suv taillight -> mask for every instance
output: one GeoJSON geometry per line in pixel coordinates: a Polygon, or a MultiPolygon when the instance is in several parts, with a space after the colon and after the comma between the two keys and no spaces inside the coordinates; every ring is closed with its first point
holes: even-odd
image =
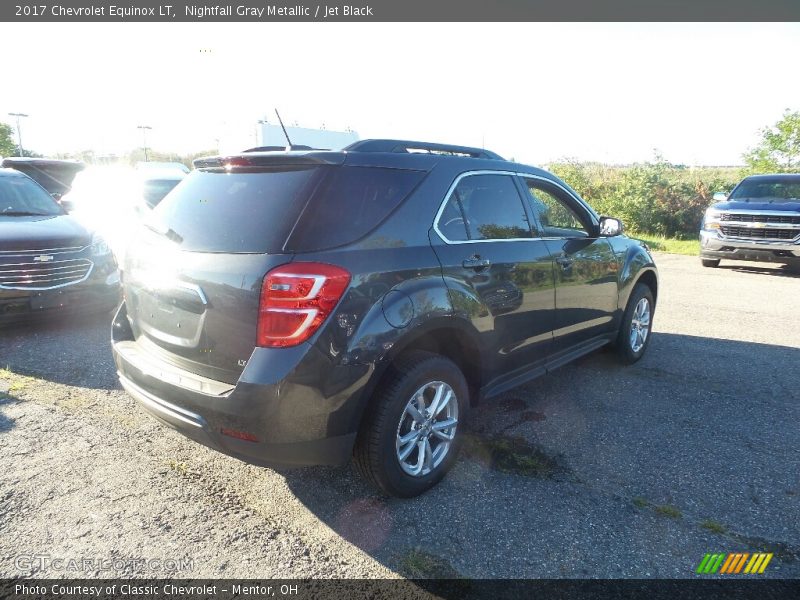
{"type": "Polygon", "coordinates": [[[257,345],[264,347],[285,347],[297,345],[310,338],[328,317],[339,301],[349,284],[351,277],[349,272],[337,266],[321,263],[297,262],[280,266],[268,272],[264,279],[261,292],[257,333],[257,345]]]}

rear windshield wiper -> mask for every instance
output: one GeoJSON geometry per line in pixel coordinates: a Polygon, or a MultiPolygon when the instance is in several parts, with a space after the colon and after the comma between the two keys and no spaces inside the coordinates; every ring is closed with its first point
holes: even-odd
{"type": "Polygon", "coordinates": [[[0,216],[54,216],[58,213],[45,213],[26,211],[0,211],[0,216]]]}
{"type": "Polygon", "coordinates": [[[144,226],[150,230],[178,244],[182,243],[183,239],[177,232],[170,228],[162,228],[155,224],[148,222],[143,222],[144,226]]]}

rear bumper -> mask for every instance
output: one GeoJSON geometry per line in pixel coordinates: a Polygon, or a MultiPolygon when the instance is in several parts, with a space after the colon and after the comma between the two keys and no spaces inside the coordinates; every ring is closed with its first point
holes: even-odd
{"type": "Polygon", "coordinates": [[[219,431],[215,431],[206,418],[168,402],[146,391],[124,375],[119,373],[120,382],[125,390],[149,413],[163,423],[179,431],[185,436],[213,449],[240,459],[246,462],[268,466],[296,466],[329,464],[333,465],[344,464],[349,459],[355,440],[355,433],[312,441],[276,444],[243,440],[224,435],[219,431]]]}
{"type": "Polygon", "coordinates": [[[250,463],[271,466],[342,465],[350,459],[363,407],[362,392],[371,370],[366,367],[338,367],[311,345],[280,349],[257,348],[235,385],[212,380],[177,367],[152,351],[147,344],[138,344],[129,334],[126,309],[124,303],[115,318],[112,330],[112,349],[121,384],[145,410],[162,422],[201,444],[250,463]]]}
{"type": "Polygon", "coordinates": [[[793,264],[800,263],[800,242],[780,242],[736,239],[719,237],[716,233],[700,230],[700,254],[701,258],[758,261],[771,262],[787,264],[793,264]]]}

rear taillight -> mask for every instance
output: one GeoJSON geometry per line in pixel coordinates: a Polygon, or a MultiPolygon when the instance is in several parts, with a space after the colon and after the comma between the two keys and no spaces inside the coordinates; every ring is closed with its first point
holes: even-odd
{"type": "Polygon", "coordinates": [[[351,277],[347,271],[339,267],[322,263],[298,262],[283,265],[272,270],[265,276],[261,292],[257,333],[257,345],[264,347],[285,347],[297,345],[310,338],[317,330],[331,313],[348,287],[351,277]]]}

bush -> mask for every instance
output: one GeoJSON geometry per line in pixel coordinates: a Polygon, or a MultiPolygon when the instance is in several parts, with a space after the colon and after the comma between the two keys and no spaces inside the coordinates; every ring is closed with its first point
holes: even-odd
{"type": "Polygon", "coordinates": [[[569,184],[601,214],[620,218],[631,232],[647,232],[671,238],[696,237],[704,211],[712,202],[713,193],[717,191],[730,191],[739,179],[737,169],[707,168],[688,168],[670,163],[657,156],[655,161],[624,167],[613,167],[592,163],[569,161],[549,165],[550,170],[569,184]]]}

